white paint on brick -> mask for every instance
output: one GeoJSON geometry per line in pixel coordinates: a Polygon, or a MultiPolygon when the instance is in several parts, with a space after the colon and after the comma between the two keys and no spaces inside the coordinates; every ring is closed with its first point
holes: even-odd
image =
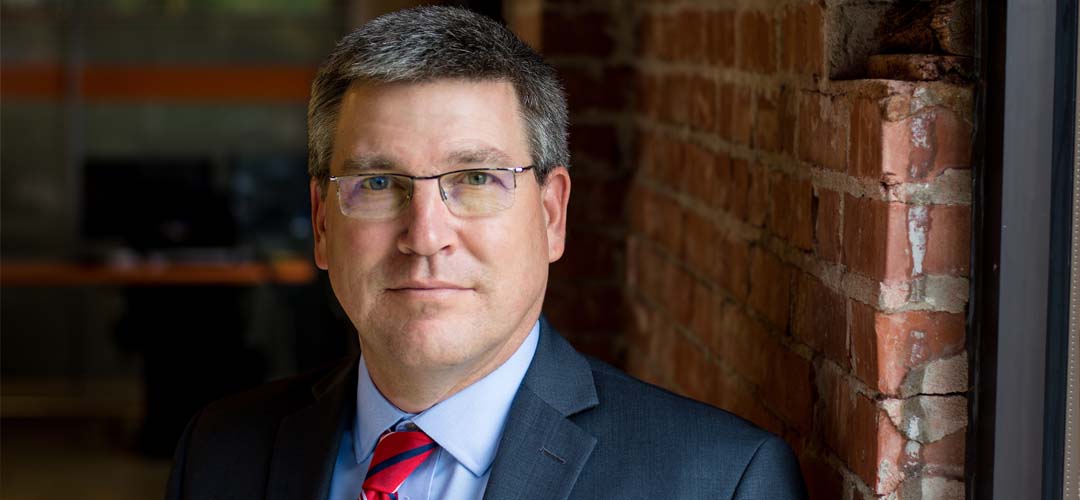
{"type": "Polygon", "coordinates": [[[905,446],[905,452],[909,458],[917,459],[921,450],[921,444],[916,441],[908,441],[905,446]]]}
{"type": "Polygon", "coordinates": [[[912,276],[921,276],[923,273],[923,265],[926,253],[927,237],[927,230],[929,225],[928,208],[925,206],[911,206],[908,211],[908,239],[912,254],[912,276]]]}
{"type": "Polygon", "coordinates": [[[929,132],[930,117],[928,113],[924,113],[912,117],[910,123],[911,136],[912,144],[916,147],[922,149],[927,149],[930,147],[929,132]]]}
{"type": "Polygon", "coordinates": [[[905,432],[907,436],[911,439],[916,439],[920,434],[920,425],[919,427],[920,420],[917,415],[908,415],[906,419],[907,420],[907,424],[905,432]]]}

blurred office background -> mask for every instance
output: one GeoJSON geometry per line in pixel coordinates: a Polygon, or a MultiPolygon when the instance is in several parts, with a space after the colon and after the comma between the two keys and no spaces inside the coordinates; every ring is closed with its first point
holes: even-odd
{"type": "Polygon", "coordinates": [[[11,500],[62,497],[76,492],[84,498],[160,498],[176,440],[193,411],[220,396],[329,362],[356,350],[355,336],[311,260],[306,164],[306,98],[316,67],[346,30],[376,15],[419,2],[340,0],[1,0],[0,5],[0,97],[0,199],[3,288],[0,292],[2,456],[0,497],[11,500]]]}

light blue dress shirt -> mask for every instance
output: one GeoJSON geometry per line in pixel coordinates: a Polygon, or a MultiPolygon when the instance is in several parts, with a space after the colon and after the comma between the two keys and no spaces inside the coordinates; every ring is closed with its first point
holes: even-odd
{"type": "Polygon", "coordinates": [[[379,437],[388,429],[406,430],[414,426],[424,431],[439,445],[435,452],[410,475],[398,491],[398,500],[478,500],[483,496],[511,403],[534,356],[539,336],[539,322],[537,322],[524,342],[508,360],[490,374],[447,399],[418,414],[403,412],[387,400],[372,383],[362,355],[359,361],[356,417],[352,427],[343,433],[330,485],[329,500],[357,500],[362,492],[362,484],[379,437]]]}

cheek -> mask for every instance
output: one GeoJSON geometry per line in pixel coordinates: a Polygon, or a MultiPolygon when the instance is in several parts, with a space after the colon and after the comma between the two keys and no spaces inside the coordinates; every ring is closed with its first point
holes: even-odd
{"type": "Polygon", "coordinates": [[[487,221],[483,224],[475,226],[472,231],[466,231],[468,240],[467,246],[470,253],[492,273],[500,277],[500,282],[493,284],[508,289],[519,287],[522,279],[529,279],[537,274],[539,268],[547,269],[547,236],[541,212],[532,210],[523,210],[522,212],[506,219],[487,221]]]}
{"type": "Polygon", "coordinates": [[[377,226],[363,226],[356,224],[350,224],[348,220],[328,221],[328,243],[327,247],[330,278],[335,284],[336,291],[340,286],[340,291],[352,299],[359,299],[357,295],[365,289],[382,282],[377,273],[383,266],[388,250],[393,250],[393,238],[389,231],[377,226]]]}

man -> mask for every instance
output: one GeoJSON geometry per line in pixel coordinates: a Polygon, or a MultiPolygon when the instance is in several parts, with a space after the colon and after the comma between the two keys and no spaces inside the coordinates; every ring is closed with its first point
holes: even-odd
{"type": "Polygon", "coordinates": [[[642,383],[598,361],[581,356],[540,317],[549,264],[563,255],[571,181],[567,171],[566,104],[553,70],[503,26],[465,10],[430,6],[382,16],[344,38],[321,68],[313,86],[309,110],[310,185],[316,265],[328,271],[333,290],[359,333],[362,355],[339,366],[270,385],[214,404],[196,416],[180,442],[169,488],[170,498],[495,499],[797,498],[803,496],[798,464],[783,441],[728,413],[642,383]]]}

